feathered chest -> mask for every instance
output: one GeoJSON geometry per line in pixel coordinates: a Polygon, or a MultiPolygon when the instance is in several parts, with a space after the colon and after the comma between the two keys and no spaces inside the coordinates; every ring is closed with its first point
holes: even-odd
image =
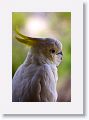
{"type": "Polygon", "coordinates": [[[59,79],[58,78],[57,70],[56,66],[52,65],[45,64],[41,66],[35,65],[36,64],[32,64],[30,65],[25,67],[24,74],[24,78],[28,78],[30,80],[36,75],[39,73],[40,76],[39,77],[42,75],[45,76],[47,73],[47,76],[51,77],[55,82],[59,79]]]}
{"type": "Polygon", "coordinates": [[[16,94],[18,95],[15,95],[21,100],[19,101],[56,101],[57,98],[56,85],[58,77],[57,74],[57,68],[53,65],[44,64],[40,66],[39,66],[35,64],[30,64],[29,66],[25,66],[24,63],[17,71],[13,79],[13,95],[15,91],[17,91],[16,94]],[[22,96],[20,97],[17,96],[22,96]]]}

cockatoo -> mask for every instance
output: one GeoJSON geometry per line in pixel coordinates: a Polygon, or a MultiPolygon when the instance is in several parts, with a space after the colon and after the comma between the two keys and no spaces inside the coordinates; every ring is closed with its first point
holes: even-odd
{"type": "Polygon", "coordinates": [[[20,36],[15,38],[20,42],[25,44],[29,46],[31,46],[31,48],[27,55],[27,56],[23,64],[19,67],[14,75],[12,82],[12,101],[15,102],[56,102],[57,100],[57,92],[56,88],[58,77],[57,70],[57,66],[61,63],[62,59],[62,44],[59,40],[51,38],[35,38],[26,36],[18,32],[18,30],[16,30],[16,33],[20,36]]]}

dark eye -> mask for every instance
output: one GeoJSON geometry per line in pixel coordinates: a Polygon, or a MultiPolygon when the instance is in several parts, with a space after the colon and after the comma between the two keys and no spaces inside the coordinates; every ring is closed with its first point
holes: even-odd
{"type": "Polygon", "coordinates": [[[53,49],[50,50],[51,53],[55,53],[55,50],[53,49]]]}

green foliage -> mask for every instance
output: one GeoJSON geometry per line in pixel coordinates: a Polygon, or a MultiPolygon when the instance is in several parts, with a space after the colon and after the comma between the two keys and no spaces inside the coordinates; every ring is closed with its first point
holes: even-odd
{"type": "Polygon", "coordinates": [[[12,26],[13,30],[17,27],[15,26],[22,27],[24,25],[26,18],[26,14],[25,14],[22,12],[13,12],[12,15],[12,26]]]}

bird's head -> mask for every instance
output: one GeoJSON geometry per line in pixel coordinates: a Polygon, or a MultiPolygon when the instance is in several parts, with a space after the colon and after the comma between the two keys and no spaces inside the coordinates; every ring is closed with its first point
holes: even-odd
{"type": "Polygon", "coordinates": [[[60,63],[61,63],[63,54],[62,53],[62,45],[60,41],[52,38],[35,38],[26,36],[20,33],[16,30],[16,33],[21,37],[16,37],[16,38],[18,41],[23,43],[29,46],[31,46],[31,49],[32,55],[37,57],[41,59],[40,60],[46,61],[50,61],[50,63],[56,64],[57,67],[60,63]]]}

